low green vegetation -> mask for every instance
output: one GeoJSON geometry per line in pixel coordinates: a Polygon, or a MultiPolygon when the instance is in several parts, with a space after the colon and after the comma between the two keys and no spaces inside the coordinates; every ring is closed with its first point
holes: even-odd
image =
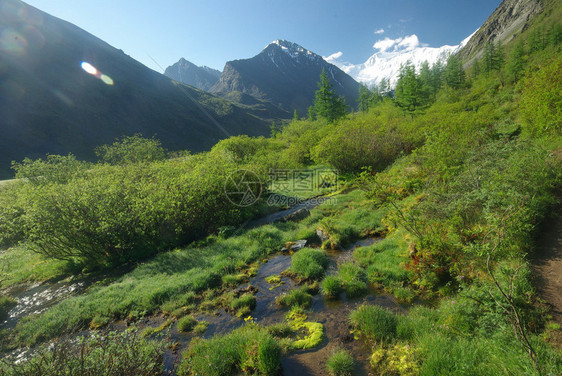
{"type": "Polygon", "coordinates": [[[178,331],[183,332],[189,332],[193,330],[199,322],[192,316],[185,316],[181,318],[180,318],[177,323],[177,327],[178,331]]]}
{"type": "Polygon", "coordinates": [[[62,341],[49,346],[44,346],[35,353],[30,360],[19,364],[4,362],[0,362],[0,374],[10,376],[28,375],[33,376],[56,375],[97,375],[120,376],[153,376],[162,375],[163,369],[163,357],[166,346],[164,342],[144,339],[136,331],[129,330],[120,333],[112,332],[102,334],[94,334],[75,343],[62,341]]]}
{"type": "Polygon", "coordinates": [[[235,311],[237,316],[240,317],[247,315],[255,308],[256,304],[256,297],[252,294],[245,294],[237,298],[233,299],[230,304],[230,308],[235,311]]]}
{"type": "Polygon", "coordinates": [[[343,349],[336,349],[328,359],[326,363],[326,368],[330,376],[351,376],[353,372],[354,368],[354,361],[352,356],[347,350],[343,349]]]}
{"type": "Polygon", "coordinates": [[[311,305],[312,299],[312,295],[308,291],[308,286],[303,286],[297,289],[293,289],[288,292],[281,295],[276,299],[277,304],[286,307],[294,307],[296,306],[305,308],[311,305]]]}
{"type": "Polygon", "coordinates": [[[330,298],[337,298],[339,294],[343,291],[342,283],[338,277],[333,275],[328,275],[322,280],[321,285],[321,292],[323,296],[330,298]]]}
{"type": "Polygon", "coordinates": [[[378,306],[368,305],[363,305],[351,313],[350,320],[354,333],[365,337],[370,340],[380,343],[385,343],[391,341],[396,335],[397,319],[393,312],[378,306]]]}
{"type": "Polygon", "coordinates": [[[328,265],[328,258],[323,250],[310,248],[304,248],[292,256],[292,266],[291,264],[290,272],[295,274],[298,277],[302,279],[313,280],[318,280],[324,275],[325,269],[328,265]]]}
{"type": "Polygon", "coordinates": [[[267,330],[254,324],[250,324],[235,330],[225,335],[207,340],[197,338],[192,341],[189,348],[184,354],[178,375],[236,375],[241,373],[251,375],[278,375],[281,369],[281,349],[273,337],[269,334],[267,330]]]}
{"type": "MultiPolygon", "coordinates": [[[[549,25],[548,32],[533,23],[507,45],[487,44],[482,59],[474,59],[466,72],[459,54],[435,65],[423,64],[419,72],[409,63],[403,66],[394,98],[389,97],[387,83],[374,90],[361,86],[361,113],[344,114],[338,96],[326,95],[330,90],[325,74],[309,119],[294,119],[268,139],[239,136],[219,142],[210,152],[193,155],[186,152],[169,159],[157,140],[135,136],[98,148],[99,163],[83,163],[71,155],[15,163],[18,180],[0,186],[0,287],[128,265],[129,271],[95,284],[80,295],[67,298],[38,315],[27,316],[13,329],[0,332],[4,349],[36,344],[87,328],[100,329],[119,319],[132,323],[145,316],[164,313],[164,326],[146,331],[151,336],[178,320],[178,330],[202,333],[209,323],[195,321],[191,315],[222,308],[246,317],[257,304],[251,292],[238,296],[234,287],[256,275],[260,263],[285,245],[303,239],[323,249],[305,248],[293,254],[288,274],[300,283],[316,284],[325,297],[336,298],[343,290],[351,298],[367,293],[369,285],[390,293],[401,303],[410,303],[417,297],[427,303],[400,315],[378,306],[362,305],[349,315],[353,333],[373,346],[369,362],[380,375],[562,375],[562,359],[548,342],[548,315],[536,297],[528,261],[533,256],[536,230],[555,203],[562,181],[560,6],[547,0],[549,10],[537,18],[549,25]],[[225,197],[225,178],[239,170],[250,170],[265,182],[267,172],[291,169],[320,173],[324,168],[337,169],[338,193],[297,221],[275,223],[248,230],[235,227],[255,216],[274,210],[267,202],[269,191],[252,206],[242,207],[225,197]],[[325,249],[342,250],[364,237],[380,237],[374,244],[353,249],[353,259],[340,264],[336,275],[325,276],[328,260],[325,249]]],[[[311,306],[313,288],[306,284],[281,295],[276,303],[289,308],[285,323],[266,328],[250,323],[223,336],[194,340],[184,354],[180,375],[279,374],[281,350],[309,349],[324,342],[323,324],[309,321],[303,307],[311,306]]],[[[130,341],[138,358],[127,362],[130,347],[118,338],[114,344],[84,342],[85,363],[76,361],[73,351],[46,351],[21,367],[47,375],[52,365],[77,374],[85,364],[101,374],[119,360],[119,374],[161,374],[161,345],[146,338],[130,341]],[[95,346],[111,349],[102,354],[95,346]]],[[[307,197],[332,187],[331,183],[315,185],[312,192],[298,192],[299,185],[287,177],[270,186],[276,193],[307,197]]],[[[331,374],[345,374],[354,365],[347,355],[333,354],[327,366],[331,374]]],[[[14,303],[8,298],[1,298],[0,315],[14,303]]],[[[14,374],[14,368],[2,365],[4,373],[14,374]]],[[[282,279],[271,276],[272,287],[282,279]]]]}
{"type": "Polygon", "coordinates": [[[14,307],[17,303],[18,302],[14,299],[8,296],[2,295],[0,295],[0,321],[4,321],[7,316],[10,309],[14,307]]]}

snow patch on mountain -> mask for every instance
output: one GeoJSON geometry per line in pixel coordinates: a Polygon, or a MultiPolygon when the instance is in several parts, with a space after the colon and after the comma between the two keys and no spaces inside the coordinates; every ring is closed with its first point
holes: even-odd
{"type": "Polygon", "coordinates": [[[359,64],[351,64],[341,60],[343,53],[340,51],[323,58],[328,62],[337,66],[356,80],[370,86],[377,85],[384,79],[389,79],[391,88],[395,86],[397,81],[399,72],[402,65],[409,61],[419,70],[424,61],[428,61],[430,65],[434,64],[440,60],[445,61],[450,54],[455,53],[467,43],[474,34],[473,33],[457,45],[452,46],[446,45],[439,47],[430,47],[426,44],[420,42],[418,37],[414,34],[404,37],[393,39],[387,37],[374,43],[373,47],[376,51],[365,63],[359,64]]]}

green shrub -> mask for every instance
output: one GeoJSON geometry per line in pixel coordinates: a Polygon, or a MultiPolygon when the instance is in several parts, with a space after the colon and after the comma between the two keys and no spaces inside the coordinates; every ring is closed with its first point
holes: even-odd
{"type": "Polygon", "coordinates": [[[297,289],[294,289],[288,292],[283,294],[276,299],[277,304],[287,307],[295,307],[293,306],[307,307],[311,304],[312,296],[308,292],[308,288],[305,286],[297,289]]]}
{"type": "Polygon", "coordinates": [[[334,376],[351,376],[353,372],[354,366],[354,361],[352,356],[349,352],[344,349],[338,349],[331,354],[326,363],[326,367],[329,375],[334,376]]]}
{"type": "Polygon", "coordinates": [[[321,285],[321,291],[322,295],[331,298],[336,298],[343,291],[342,284],[340,280],[337,276],[332,275],[328,275],[322,280],[321,285]]]}
{"type": "Polygon", "coordinates": [[[8,313],[17,303],[17,301],[10,297],[5,295],[1,295],[3,296],[0,296],[0,321],[2,321],[7,317],[8,313]]]}
{"type": "Polygon", "coordinates": [[[37,353],[33,355],[31,359],[18,364],[6,362],[0,362],[0,374],[9,376],[80,375],[138,376],[156,376],[162,375],[164,366],[163,357],[167,344],[162,341],[155,341],[144,339],[136,332],[130,330],[121,333],[111,332],[102,335],[94,334],[76,343],[58,341],[51,345],[40,348],[37,353]]]}
{"type": "Polygon", "coordinates": [[[387,342],[396,337],[397,319],[395,314],[386,309],[377,306],[369,305],[362,305],[350,314],[350,319],[351,323],[354,328],[354,332],[361,335],[378,342],[387,342]]]}
{"type": "Polygon", "coordinates": [[[217,336],[211,339],[194,339],[186,352],[184,352],[179,375],[209,375],[218,376],[235,375],[240,373],[262,375],[277,375],[281,368],[281,350],[276,340],[266,330],[255,325],[249,325],[237,329],[223,336],[217,336]]]}
{"type": "Polygon", "coordinates": [[[205,332],[209,325],[210,324],[206,321],[201,321],[197,323],[193,329],[193,332],[199,334],[201,334],[205,332]]]}
{"type": "Polygon", "coordinates": [[[306,279],[318,279],[322,277],[328,264],[328,259],[324,251],[319,249],[304,248],[292,256],[292,265],[290,270],[299,276],[306,279]]]}
{"type": "Polygon", "coordinates": [[[193,330],[198,323],[198,322],[194,317],[190,316],[184,316],[178,320],[177,325],[178,331],[183,332],[189,332],[193,330]]]}

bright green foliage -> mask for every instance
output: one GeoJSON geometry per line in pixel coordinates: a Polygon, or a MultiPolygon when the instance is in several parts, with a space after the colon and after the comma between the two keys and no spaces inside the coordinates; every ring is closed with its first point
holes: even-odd
{"type": "Polygon", "coordinates": [[[166,157],[166,151],[161,145],[160,141],[154,138],[150,139],[143,138],[141,134],[135,134],[134,136],[126,137],[117,140],[111,145],[98,146],[95,150],[96,155],[104,162],[117,165],[145,162],[163,161],[166,157]]]}
{"type": "Polygon", "coordinates": [[[401,345],[397,344],[388,348],[381,346],[375,347],[370,359],[371,366],[383,375],[417,376],[418,376],[420,371],[418,363],[416,361],[416,354],[414,349],[408,345],[401,345]]]}
{"type": "Polygon", "coordinates": [[[354,368],[354,361],[352,356],[347,350],[343,349],[336,349],[328,359],[326,363],[326,367],[329,375],[332,376],[351,376],[353,372],[354,368]]]}
{"type": "Polygon", "coordinates": [[[112,332],[101,334],[93,334],[81,340],[78,344],[64,341],[40,348],[29,360],[19,364],[11,364],[7,362],[0,362],[0,374],[9,376],[82,375],[135,376],[157,376],[162,375],[164,363],[163,359],[166,343],[162,341],[153,341],[144,339],[136,332],[128,330],[122,333],[112,332]]]}
{"type": "Polygon", "coordinates": [[[309,112],[309,118],[314,119],[318,118],[325,119],[329,124],[347,115],[347,106],[343,97],[338,96],[335,91],[326,71],[324,69],[320,76],[320,81],[318,84],[319,88],[316,92],[313,106],[309,112]]]}
{"type": "Polygon", "coordinates": [[[393,340],[396,336],[396,330],[398,321],[395,314],[386,309],[372,305],[362,305],[350,314],[350,321],[354,329],[354,333],[362,335],[369,339],[379,342],[385,343],[393,340]]]}
{"type": "Polygon", "coordinates": [[[545,64],[534,75],[530,76],[522,82],[522,93],[521,110],[522,118],[529,133],[540,135],[560,135],[562,131],[562,90],[560,90],[562,83],[562,60],[558,59],[545,64]]]}
{"type": "Polygon", "coordinates": [[[70,154],[68,156],[52,155],[47,155],[45,160],[41,159],[33,160],[25,158],[22,163],[13,162],[12,167],[16,172],[15,179],[24,179],[35,184],[60,183],[66,183],[73,179],[84,175],[85,171],[91,166],[88,163],[77,160],[74,155],[70,154]]]}
{"type": "Polygon", "coordinates": [[[328,263],[328,259],[324,251],[319,249],[305,248],[292,255],[292,265],[290,270],[299,276],[306,279],[319,279],[323,276],[328,263]]]}
{"type": "Polygon", "coordinates": [[[218,336],[208,340],[196,338],[191,343],[188,350],[183,354],[183,358],[178,375],[224,376],[241,374],[254,375],[277,375],[281,368],[281,350],[276,340],[269,334],[267,330],[256,325],[252,324],[235,330],[223,336],[218,336]]]}
{"type": "MultiPolygon", "coordinates": [[[[7,193],[15,195],[17,199],[5,210],[0,210],[0,228],[9,227],[11,220],[18,224],[31,249],[47,256],[79,263],[92,267],[101,267],[146,257],[163,250],[178,246],[225,225],[234,225],[258,207],[241,208],[225,198],[225,177],[236,170],[240,165],[221,152],[210,153],[204,160],[192,158],[185,161],[173,160],[148,164],[130,164],[126,167],[103,165],[92,166],[88,171],[65,181],[40,180],[40,185],[29,183],[14,186],[15,191],[7,193]]],[[[42,163],[28,161],[20,169],[25,171],[28,165],[33,166],[42,163]]]]}

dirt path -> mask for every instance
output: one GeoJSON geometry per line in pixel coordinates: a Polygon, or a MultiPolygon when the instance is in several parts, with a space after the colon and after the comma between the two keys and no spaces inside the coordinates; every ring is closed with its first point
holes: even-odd
{"type": "Polygon", "coordinates": [[[551,308],[551,313],[554,320],[562,325],[562,207],[560,204],[555,212],[551,213],[551,216],[545,220],[538,243],[537,252],[533,261],[533,267],[536,278],[536,286],[539,293],[551,308]]]}

